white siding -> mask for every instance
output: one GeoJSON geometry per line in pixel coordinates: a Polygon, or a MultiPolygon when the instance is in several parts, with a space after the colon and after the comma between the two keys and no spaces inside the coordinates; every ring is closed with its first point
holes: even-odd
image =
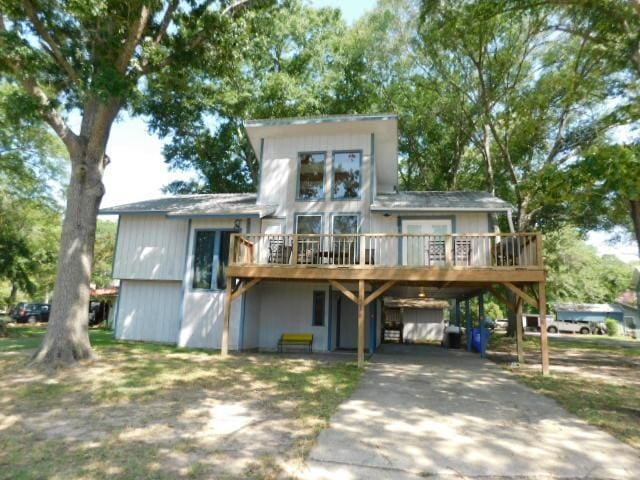
{"type": "MultiPolygon", "coordinates": [[[[234,229],[235,219],[202,219],[192,221],[189,238],[187,266],[184,278],[184,293],[182,322],[177,345],[188,347],[217,349],[221,347],[224,304],[224,290],[193,290],[192,285],[194,231],[201,229],[234,229]]],[[[239,346],[239,333],[242,307],[240,298],[232,303],[229,339],[229,349],[236,350],[239,346]]],[[[243,228],[246,229],[247,223],[243,222],[243,228]]]]}
{"type": "MultiPolygon", "coordinates": [[[[328,284],[313,284],[290,282],[263,282],[258,286],[260,293],[259,348],[266,350],[275,350],[279,339],[282,333],[310,333],[314,335],[313,346],[313,351],[327,351],[328,297],[328,284]],[[325,308],[325,321],[323,327],[312,327],[313,293],[316,289],[327,292],[327,296],[325,308]]],[[[247,316],[246,321],[251,321],[247,316]]]]}
{"type": "Polygon", "coordinates": [[[442,309],[416,309],[406,308],[402,310],[403,328],[403,338],[405,343],[412,343],[428,341],[440,341],[443,339],[444,325],[444,315],[442,309]]]}
{"type": "Polygon", "coordinates": [[[269,138],[265,138],[259,194],[259,203],[278,205],[275,216],[286,217],[286,232],[293,232],[295,213],[324,213],[323,226],[325,233],[330,233],[331,213],[359,213],[363,232],[369,231],[369,218],[371,167],[370,161],[371,137],[369,133],[309,135],[269,138]],[[356,200],[331,200],[332,153],[337,150],[362,150],[361,198],[356,200]],[[317,201],[296,201],[298,166],[298,152],[321,151],[326,152],[325,185],[325,199],[317,201]]]}
{"type": "Polygon", "coordinates": [[[182,280],[185,254],[187,229],[188,220],[180,220],[168,219],[161,215],[122,215],[120,219],[114,264],[114,278],[123,279],[154,280],[182,280]]]}
{"type": "Polygon", "coordinates": [[[259,284],[244,295],[244,318],[242,346],[243,349],[254,349],[259,347],[260,308],[261,296],[259,284]]]}
{"type": "Polygon", "coordinates": [[[181,282],[167,281],[137,281],[127,280],[121,282],[117,316],[116,333],[116,338],[127,340],[139,340],[169,343],[176,343],[179,322],[179,313],[181,290],[181,282]]]}

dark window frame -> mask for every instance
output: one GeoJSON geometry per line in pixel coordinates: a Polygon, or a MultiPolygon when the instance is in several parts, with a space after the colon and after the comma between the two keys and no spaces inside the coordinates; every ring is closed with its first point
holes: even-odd
{"type": "Polygon", "coordinates": [[[312,327],[325,327],[326,307],[326,297],[327,299],[326,291],[322,290],[313,290],[312,313],[312,327]],[[321,311],[322,312],[318,312],[316,306],[321,305],[321,311]],[[321,299],[321,304],[317,303],[319,298],[321,299]]]}

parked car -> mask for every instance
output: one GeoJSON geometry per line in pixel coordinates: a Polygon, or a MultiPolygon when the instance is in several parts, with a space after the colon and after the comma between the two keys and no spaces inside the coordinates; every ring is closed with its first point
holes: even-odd
{"type": "Polygon", "coordinates": [[[25,323],[48,322],[50,310],[50,304],[40,303],[20,303],[13,310],[12,319],[18,323],[25,323]]]}
{"type": "Polygon", "coordinates": [[[606,325],[596,322],[579,319],[565,319],[563,320],[554,320],[548,324],[547,329],[548,333],[557,333],[561,332],[587,334],[601,334],[606,333],[606,325]]]}

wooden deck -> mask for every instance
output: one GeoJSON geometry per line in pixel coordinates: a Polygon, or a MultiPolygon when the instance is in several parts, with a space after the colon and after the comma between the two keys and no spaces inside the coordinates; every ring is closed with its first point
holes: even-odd
{"type": "MultiPolygon", "coordinates": [[[[489,291],[516,313],[521,313],[523,303],[528,303],[539,311],[541,318],[546,318],[545,274],[542,253],[542,235],[538,233],[498,233],[433,235],[395,234],[302,235],[294,234],[234,234],[231,238],[229,259],[226,271],[228,277],[223,336],[223,354],[227,353],[226,342],[231,302],[263,280],[302,281],[326,281],[358,306],[358,363],[364,365],[364,312],[367,305],[395,286],[413,286],[425,288],[428,296],[439,298],[451,298],[459,302],[489,291]]],[[[547,374],[549,368],[545,320],[541,333],[542,372],[547,374]]],[[[522,359],[521,323],[518,321],[518,358],[522,359]]]]}

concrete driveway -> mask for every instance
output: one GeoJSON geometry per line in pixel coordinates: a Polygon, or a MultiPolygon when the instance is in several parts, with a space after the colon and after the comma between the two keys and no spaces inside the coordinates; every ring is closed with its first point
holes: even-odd
{"type": "Polygon", "coordinates": [[[330,427],[320,434],[317,444],[311,452],[302,478],[321,480],[459,478],[536,478],[640,479],[640,452],[569,414],[554,402],[517,383],[511,375],[476,355],[434,347],[385,345],[368,366],[361,383],[350,400],[344,403],[332,419],[330,427]]]}

